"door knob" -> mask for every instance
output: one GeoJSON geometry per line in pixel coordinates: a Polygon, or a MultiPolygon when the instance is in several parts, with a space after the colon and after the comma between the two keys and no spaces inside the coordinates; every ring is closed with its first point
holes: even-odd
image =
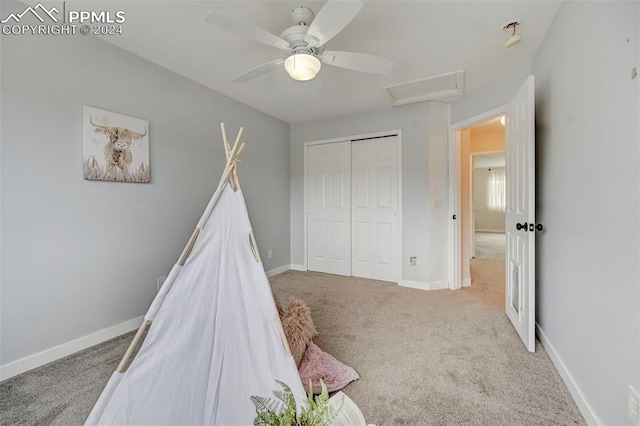
{"type": "Polygon", "coordinates": [[[517,223],[516,225],[516,229],[519,230],[524,230],[526,233],[528,230],[528,224],[526,222],[523,224],[517,223]]]}
{"type": "Polygon", "coordinates": [[[537,232],[538,231],[539,232],[543,230],[544,228],[542,224],[537,224],[535,228],[537,232]]]}

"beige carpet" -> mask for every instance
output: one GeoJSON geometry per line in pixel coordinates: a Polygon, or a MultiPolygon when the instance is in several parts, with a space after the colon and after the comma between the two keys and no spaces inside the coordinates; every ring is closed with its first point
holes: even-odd
{"type": "MultiPolygon", "coordinates": [[[[456,292],[445,290],[429,292],[404,288],[382,282],[313,273],[289,272],[272,278],[273,286],[281,296],[296,294],[308,302],[320,333],[316,341],[322,348],[358,371],[362,379],[347,386],[344,390],[362,409],[368,421],[379,425],[583,425],[584,421],[545,352],[538,344],[535,355],[527,352],[503,312],[503,262],[477,259],[472,262],[474,286],[456,292]]],[[[131,333],[0,383],[0,425],[81,425],[133,337],[131,333]]]]}
{"type": "Polygon", "coordinates": [[[497,233],[475,232],[475,258],[485,258],[499,260],[505,260],[505,254],[506,238],[504,233],[497,233]]]}
{"type": "Polygon", "coordinates": [[[533,355],[526,350],[504,313],[504,262],[495,260],[475,259],[472,263],[473,286],[459,291],[442,290],[429,292],[400,287],[384,282],[314,273],[288,272],[272,278],[273,287],[283,300],[291,293],[305,300],[311,308],[313,317],[320,334],[315,340],[321,348],[357,370],[362,378],[343,389],[361,408],[368,422],[380,425],[564,425],[585,424],[575,404],[543,348],[538,344],[533,355]]]}

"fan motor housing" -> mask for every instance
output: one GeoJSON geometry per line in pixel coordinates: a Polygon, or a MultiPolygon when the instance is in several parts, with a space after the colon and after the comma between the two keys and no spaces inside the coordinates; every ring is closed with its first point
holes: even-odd
{"type": "Polygon", "coordinates": [[[294,23],[298,25],[302,25],[306,26],[310,25],[313,20],[315,16],[313,11],[309,7],[299,6],[301,7],[294,8],[291,12],[291,16],[294,23]]]}
{"type": "Polygon", "coordinates": [[[288,28],[283,31],[280,37],[288,42],[289,42],[291,48],[296,52],[305,52],[317,55],[322,51],[318,48],[310,48],[305,40],[306,35],[309,27],[305,25],[295,25],[288,28]]]}

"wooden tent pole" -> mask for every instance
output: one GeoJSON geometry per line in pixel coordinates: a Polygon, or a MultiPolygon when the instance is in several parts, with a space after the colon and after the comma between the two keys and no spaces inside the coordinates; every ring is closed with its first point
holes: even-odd
{"type": "Polygon", "coordinates": [[[235,142],[233,146],[232,151],[236,151],[235,150],[238,145],[240,140],[243,133],[243,127],[241,127],[237,135],[235,142]]]}
{"type": "Polygon", "coordinates": [[[200,228],[196,227],[193,232],[182,252],[178,260],[178,265],[183,266],[186,259],[189,255],[195,246],[195,242],[200,234],[201,230],[200,228]]]}
{"type": "MultiPolygon", "coordinates": [[[[241,137],[243,132],[242,126],[239,130],[238,134],[235,141],[230,154],[228,158],[228,161],[232,161],[235,163],[239,155],[238,146],[241,137]]],[[[231,176],[231,181],[234,191],[238,189],[235,184],[236,179],[234,176],[235,172],[235,168],[231,176]]],[[[241,149],[244,144],[243,143],[240,147],[241,149]]]]}
{"type": "Polygon", "coordinates": [[[234,167],[235,167],[235,163],[231,162],[233,163],[228,163],[224,171],[218,186],[218,188],[222,187],[222,186],[226,181],[228,179],[229,175],[234,167]]]}
{"type": "MultiPolygon", "coordinates": [[[[234,182],[235,190],[241,189],[240,188],[240,184],[237,172],[237,165],[233,170],[232,174],[232,178],[234,182]]],[[[241,154],[246,144],[242,143],[239,148],[237,152],[235,157],[237,161],[237,159],[241,154]]]]}
{"type": "Polygon", "coordinates": [[[257,261],[260,263],[262,262],[257,243],[254,232],[252,229],[249,234],[250,235],[250,239],[252,244],[257,261]]]}
{"type": "Polygon", "coordinates": [[[239,157],[244,149],[245,145],[245,143],[242,143],[238,149],[234,156],[233,161],[237,161],[239,157]]]}
{"type": "Polygon", "coordinates": [[[244,148],[244,143],[239,145],[243,132],[243,127],[240,128],[232,148],[230,150],[228,141],[226,137],[226,130],[223,124],[221,124],[223,131],[223,140],[227,156],[227,166],[228,168],[232,162],[233,164],[229,175],[226,169],[219,185],[220,186],[229,178],[233,190],[236,191],[240,188],[239,180],[237,176],[237,169],[235,162],[244,148]]]}
{"type": "Polygon", "coordinates": [[[224,171],[220,181],[218,187],[221,187],[226,181],[229,177],[229,174],[232,173],[236,166],[235,163],[237,161],[238,157],[245,147],[244,142],[238,147],[237,143],[232,149],[231,155],[228,160],[227,165],[224,171]]]}
{"type": "Polygon", "coordinates": [[[150,323],[151,322],[145,319],[142,323],[124,355],[116,370],[119,374],[124,372],[124,368],[127,364],[134,350],[141,338],[145,330],[150,323]]]}
{"type": "Polygon", "coordinates": [[[275,313],[276,322],[279,328],[281,339],[285,348],[285,350],[288,356],[292,356],[292,353],[290,348],[288,342],[286,335],[284,331],[280,317],[278,312],[275,313]]]}
{"type": "Polygon", "coordinates": [[[220,123],[223,140],[223,144],[225,149],[226,155],[228,160],[230,152],[230,146],[227,138],[225,124],[222,122],[220,123]]]}

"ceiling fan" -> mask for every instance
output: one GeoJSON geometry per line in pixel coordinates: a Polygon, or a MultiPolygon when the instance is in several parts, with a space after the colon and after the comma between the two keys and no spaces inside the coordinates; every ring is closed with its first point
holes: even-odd
{"type": "Polygon", "coordinates": [[[288,55],[284,58],[280,58],[258,66],[235,77],[233,81],[237,83],[244,83],[274,70],[284,64],[284,68],[293,79],[304,81],[313,79],[319,71],[322,63],[356,71],[383,74],[388,73],[394,65],[392,60],[368,54],[342,51],[324,51],[325,44],[349,24],[363,7],[362,1],[358,0],[345,1],[337,0],[329,0],[314,18],[313,10],[303,6],[293,9],[291,15],[295,25],[285,29],[279,37],[263,29],[211,10],[203,19],[208,23],[236,34],[282,50],[288,55]]]}

